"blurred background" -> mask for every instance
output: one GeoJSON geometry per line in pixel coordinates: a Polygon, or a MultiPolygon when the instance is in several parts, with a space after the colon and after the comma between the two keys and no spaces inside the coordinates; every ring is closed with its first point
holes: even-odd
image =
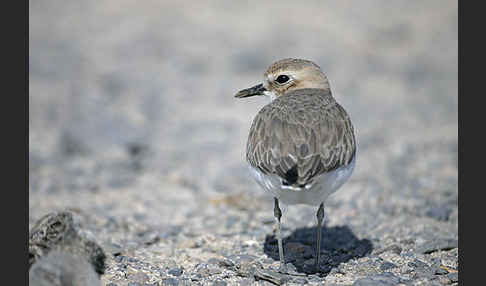
{"type": "MultiPolygon", "coordinates": [[[[42,215],[55,209],[76,208],[102,218],[129,220],[158,229],[175,225],[218,233],[220,222],[232,212],[216,203],[230,197],[249,205],[261,203],[261,211],[251,210],[257,215],[272,218],[271,202],[248,175],[245,160],[246,140],[253,116],[268,102],[265,98],[236,99],[232,96],[239,90],[259,83],[266,68],[276,60],[289,57],[308,59],[318,64],[327,75],[335,98],[349,113],[355,126],[359,150],[355,172],[348,183],[330,199],[327,224],[348,224],[358,236],[375,236],[369,225],[410,216],[418,219],[446,213],[447,227],[442,224],[436,227],[457,237],[457,118],[458,58],[457,1],[288,1],[268,2],[256,1],[137,1],[115,0],[55,1],[29,1],[29,225],[42,215]],[[191,220],[196,216],[204,216],[204,222],[191,220]]],[[[312,225],[315,210],[290,206],[286,220],[287,225],[312,225]]]]}

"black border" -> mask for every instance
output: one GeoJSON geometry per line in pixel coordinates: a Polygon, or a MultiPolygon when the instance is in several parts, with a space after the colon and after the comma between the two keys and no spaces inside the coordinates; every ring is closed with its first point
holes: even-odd
{"type": "Polygon", "coordinates": [[[484,207],[484,202],[482,198],[484,186],[484,181],[479,179],[485,176],[484,171],[484,146],[482,138],[485,128],[481,127],[486,121],[480,117],[485,114],[482,99],[484,92],[485,73],[483,71],[485,66],[484,55],[485,48],[483,27],[484,11],[479,5],[475,7],[470,4],[479,2],[463,1],[458,1],[458,145],[458,171],[459,251],[459,285],[481,285],[483,280],[481,275],[484,271],[485,238],[483,234],[485,214],[481,212],[484,207]],[[465,67],[477,64],[478,69],[466,72],[465,67]],[[479,167],[471,167],[472,163],[479,167]],[[469,139],[466,139],[469,132],[469,139]],[[465,3],[470,5],[466,7],[465,3]]]}
{"type": "Polygon", "coordinates": [[[2,163],[3,167],[2,182],[2,202],[1,221],[3,228],[1,233],[3,248],[8,254],[4,259],[7,272],[5,277],[15,282],[5,284],[28,285],[28,209],[28,144],[29,136],[28,113],[29,87],[28,82],[29,48],[29,32],[28,28],[29,20],[29,1],[13,1],[4,3],[0,23],[2,34],[2,90],[2,110],[1,114],[2,146],[2,163]]]}

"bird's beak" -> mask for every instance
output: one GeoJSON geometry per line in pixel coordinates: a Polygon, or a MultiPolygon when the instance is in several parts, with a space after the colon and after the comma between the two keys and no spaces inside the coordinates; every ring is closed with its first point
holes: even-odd
{"type": "Polygon", "coordinates": [[[242,98],[260,95],[264,95],[264,91],[268,90],[262,85],[264,84],[259,84],[257,85],[240,91],[234,96],[237,98],[242,98]]]}

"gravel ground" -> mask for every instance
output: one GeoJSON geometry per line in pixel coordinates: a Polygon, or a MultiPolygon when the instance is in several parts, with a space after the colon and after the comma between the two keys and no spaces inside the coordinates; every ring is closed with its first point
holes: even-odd
{"type": "Polygon", "coordinates": [[[183,2],[110,0],[60,1],[29,1],[29,212],[31,281],[44,281],[36,275],[53,271],[56,285],[67,285],[68,278],[104,285],[301,285],[458,285],[457,65],[457,1],[307,1],[299,6],[295,1],[264,2],[204,1],[183,2]],[[352,178],[327,201],[321,271],[312,271],[316,209],[305,206],[285,206],[282,220],[285,252],[290,274],[277,273],[278,257],[271,199],[250,178],[244,159],[246,140],[253,115],[267,102],[263,99],[234,100],[235,92],[259,82],[266,67],[276,60],[287,57],[309,58],[321,66],[329,78],[335,98],[347,109],[355,125],[358,145],[357,164],[352,178]]]}

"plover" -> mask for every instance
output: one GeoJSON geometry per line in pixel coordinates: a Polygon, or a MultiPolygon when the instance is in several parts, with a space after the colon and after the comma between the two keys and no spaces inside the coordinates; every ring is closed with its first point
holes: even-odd
{"type": "Polygon", "coordinates": [[[288,204],[304,204],[318,206],[317,215],[317,238],[315,264],[318,268],[320,260],[321,231],[324,214],[324,204],[327,198],[344,184],[350,177],[354,169],[356,157],[356,144],[353,125],[345,109],[333,98],[327,77],[315,63],[301,59],[283,59],[272,64],[264,74],[263,83],[240,91],[234,97],[239,98],[262,95],[268,96],[271,101],[260,110],[254,119],[249,132],[246,150],[246,157],[252,174],[259,185],[273,196],[280,264],[281,269],[285,269],[285,265],[280,224],[282,213],[279,206],[279,201],[288,204]]]}

